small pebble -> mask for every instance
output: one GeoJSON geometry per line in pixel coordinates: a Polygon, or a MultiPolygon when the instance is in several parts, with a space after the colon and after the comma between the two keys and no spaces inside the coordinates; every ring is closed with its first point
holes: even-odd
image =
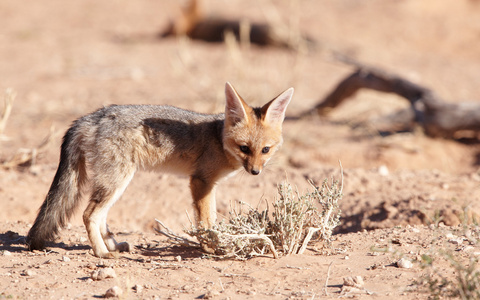
{"type": "Polygon", "coordinates": [[[356,276],[350,277],[350,276],[348,277],[344,277],[343,280],[343,285],[346,286],[358,288],[360,289],[363,288],[364,284],[363,278],[360,276],[356,276]]]}
{"type": "Polygon", "coordinates": [[[396,264],[398,268],[402,268],[409,269],[413,267],[413,263],[409,260],[405,258],[402,258],[396,262],[396,264]]]}
{"type": "Polygon", "coordinates": [[[180,256],[176,256],[175,259],[177,262],[181,262],[182,261],[182,257],[180,256]]]}
{"type": "Polygon", "coordinates": [[[113,287],[107,290],[104,296],[105,298],[120,297],[123,293],[122,289],[117,286],[113,286],[113,287]]]}
{"type": "Polygon", "coordinates": [[[206,293],[205,294],[203,299],[213,299],[220,295],[220,293],[218,291],[214,290],[210,290],[206,293]]]}
{"type": "Polygon", "coordinates": [[[463,239],[461,238],[451,238],[453,239],[449,239],[448,242],[455,245],[461,245],[463,243],[463,239]]]}
{"type": "Polygon", "coordinates": [[[191,286],[187,284],[187,285],[182,286],[181,290],[182,289],[184,291],[190,291],[192,288],[192,286],[191,286]]]}
{"type": "Polygon", "coordinates": [[[63,256],[62,259],[64,262],[69,262],[72,260],[67,256],[63,256]]]}
{"type": "Polygon", "coordinates": [[[96,281],[102,280],[108,278],[116,278],[116,274],[113,268],[107,267],[109,268],[104,268],[97,270],[93,271],[90,278],[96,281]]]}
{"type": "Polygon", "coordinates": [[[11,256],[12,254],[10,251],[6,250],[4,250],[3,253],[4,256],[11,256]]]}
{"type": "Polygon", "coordinates": [[[383,165],[378,168],[378,173],[382,176],[387,176],[389,175],[389,171],[387,167],[388,166],[383,165]]]}
{"type": "Polygon", "coordinates": [[[142,285],[140,285],[136,284],[133,288],[136,292],[136,293],[140,293],[144,290],[143,289],[142,285]]]}

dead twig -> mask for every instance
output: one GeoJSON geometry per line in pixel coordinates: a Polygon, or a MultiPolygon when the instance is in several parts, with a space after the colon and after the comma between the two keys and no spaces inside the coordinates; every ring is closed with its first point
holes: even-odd
{"type": "Polygon", "coordinates": [[[322,229],[323,228],[318,228],[310,227],[309,229],[308,227],[308,232],[305,238],[304,239],[301,247],[297,253],[298,254],[303,254],[306,249],[308,245],[314,234],[322,229]]]}
{"type": "Polygon", "coordinates": [[[199,243],[186,238],[182,237],[175,233],[171,230],[161,221],[157,219],[154,220],[159,224],[160,228],[154,228],[156,232],[157,232],[165,236],[171,241],[172,241],[176,244],[193,247],[200,247],[199,243]]]}
{"type": "Polygon", "coordinates": [[[480,132],[480,105],[472,102],[450,103],[444,101],[430,89],[419,85],[399,76],[377,68],[369,67],[352,60],[342,58],[343,62],[353,65],[357,68],[354,72],[345,78],[325,97],[313,108],[300,116],[303,117],[314,114],[323,116],[327,114],[361,89],[370,89],[382,92],[396,94],[408,100],[411,107],[405,111],[397,112],[391,119],[394,131],[412,130],[415,124],[422,126],[426,134],[433,137],[455,138],[464,136],[469,133],[477,136],[480,132]]]}
{"type": "Polygon", "coordinates": [[[16,153],[9,159],[0,163],[0,167],[7,169],[9,169],[21,166],[26,166],[30,167],[35,166],[38,155],[44,151],[48,146],[52,142],[55,131],[54,127],[52,126],[49,133],[36,148],[22,148],[18,149],[16,153]]]}
{"type": "Polygon", "coordinates": [[[329,277],[330,279],[330,274],[331,268],[333,264],[333,260],[329,265],[327,270],[327,274],[324,287],[325,296],[329,297],[328,296],[328,290],[327,292],[329,277]]]}
{"type": "Polygon", "coordinates": [[[0,140],[4,140],[8,139],[4,134],[7,122],[11,113],[12,107],[13,107],[13,103],[16,97],[16,93],[13,89],[9,88],[5,90],[4,103],[4,108],[0,117],[0,140]]]}

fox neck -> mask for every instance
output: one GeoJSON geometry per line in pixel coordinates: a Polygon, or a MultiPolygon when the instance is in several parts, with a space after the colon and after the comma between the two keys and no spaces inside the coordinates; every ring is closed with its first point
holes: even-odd
{"type": "Polygon", "coordinates": [[[232,171],[237,171],[243,168],[243,164],[237,158],[234,154],[230,152],[228,147],[227,146],[226,142],[226,138],[228,135],[229,126],[228,125],[224,123],[222,127],[221,134],[223,149],[225,156],[232,171]]]}

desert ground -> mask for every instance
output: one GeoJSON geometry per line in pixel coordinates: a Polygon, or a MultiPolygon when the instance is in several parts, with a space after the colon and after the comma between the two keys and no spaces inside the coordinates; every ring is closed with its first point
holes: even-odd
{"type": "Polygon", "coordinates": [[[426,282],[433,271],[453,281],[461,272],[453,268],[445,253],[449,253],[464,266],[473,265],[480,252],[477,216],[480,211],[480,148],[477,140],[449,140],[427,137],[420,128],[410,132],[382,134],[376,120],[408,105],[407,101],[395,95],[363,90],[326,116],[300,119],[290,118],[284,122],[284,145],[260,176],[252,176],[244,172],[221,183],[217,191],[217,207],[220,218],[227,216],[232,202],[241,201],[254,205],[275,200],[277,184],[287,180],[301,191],[309,189],[309,179],[316,184],[341,178],[340,161],[343,167],[344,187],[340,204],[342,216],[331,245],[325,249],[313,243],[303,255],[282,256],[277,260],[268,254],[245,260],[222,260],[209,257],[196,248],[172,246],[167,239],[154,231],[156,217],[180,235],[190,224],[187,214],[193,215],[187,178],[167,174],[138,172],[122,197],[110,211],[108,222],[117,239],[132,244],[132,251],[112,260],[103,260],[93,256],[81,218],[87,199],[58,238],[44,251],[27,252],[24,239],[48,190],[57,167],[62,136],[74,119],[109,104],[168,104],[204,113],[218,113],[224,110],[224,82],[231,82],[246,101],[258,107],[289,87],[296,89],[286,117],[294,117],[313,107],[355,68],[336,59],[336,54],[348,56],[365,64],[383,69],[430,88],[448,102],[472,101],[480,104],[480,2],[472,0],[445,1],[431,0],[312,1],[206,0],[206,12],[228,18],[243,19],[283,26],[290,32],[303,32],[315,41],[316,46],[297,50],[232,43],[210,43],[179,37],[161,39],[157,36],[178,13],[185,1],[165,0],[69,1],[53,0],[26,2],[0,0],[0,98],[11,88],[16,95],[0,141],[0,298],[27,299],[88,299],[104,297],[108,289],[117,286],[123,291],[117,297],[124,299],[326,299],[332,298],[379,299],[426,299],[439,291],[445,298],[449,294],[435,286],[430,291],[426,282]],[[116,276],[99,280],[92,279],[92,272],[113,268],[116,276]],[[343,283],[345,278],[359,276],[364,281],[353,287],[343,283]],[[423,268],[420,262],[425,255],[434,258],[433,267],[423,268]],[[411,266],[397,263],[401,257],[413,262],[411,266]]]}

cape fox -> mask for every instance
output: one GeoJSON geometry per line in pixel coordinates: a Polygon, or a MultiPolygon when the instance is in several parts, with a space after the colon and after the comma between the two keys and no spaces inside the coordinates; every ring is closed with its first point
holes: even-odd
{"type": "Polygon", "coordinates": [[[197,224],[209,228],[215,223],[216,209],[214,193],[217,182],[228,175],[243,168],[252,175],[258,175],[272,156],[282,144],[282,124],[287,106],[293,96],[293,87],[287,90],[260,108],[251,108],[228,82],[225,88],[226,99],[225,114],[202,114],[170,106],[150,105],[114,105],[102,108],[75,121],[63,138],[58,169],[36,219],[27,236],[27,244],[31,250],[43,248],[46,241],[52,240],[66,223],[81,199],[82,186],[87,182],[87,173],[92,186],[90,201],[83,215],[84,222],[95,256],[112,259],[117,251],[129,251],[128,243],[117,243],[108,228],[106,222],[108,211],[121,196],[137,170],[142,169],[170,172],[189,176],[197,224]]]}

